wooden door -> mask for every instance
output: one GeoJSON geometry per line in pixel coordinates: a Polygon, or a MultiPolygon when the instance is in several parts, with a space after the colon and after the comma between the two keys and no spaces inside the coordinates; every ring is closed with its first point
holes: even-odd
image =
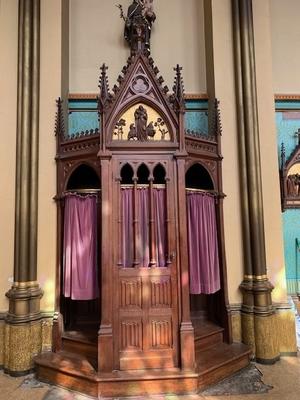
{"type": "MultiPolygon", "coordinates": [[[[148,265],[138,262],[130,268],[126,268],[116,259],[115,272],[115,289],[114,309],[115,313],[114,324],[115,365],[122,370],[158,368],[170,368],[178,365],[177,345],[178,339],[178,311],[176,257],[175,212],[175,194],[173,176],[173,166],[172,161],[167,159],[164,163],[168,178],[165,185],[165,208],[166,248],[166,262],[164,266],[148,265]]],[[[153,214],[149,212],[149,226],[150,248],[153,227],[153,214]]],[[[116,199],[118,194],[120,207],[120,185],[116,184],[116,199]]],[[[122,225],[122,213],[120,213],[116,225],[122,225]]],[[[133,219],[135,224],[139,224],[137,212],[133,219]]],[[[123,240],[129,240],[122,235],[119,228],[119,237],[123,240]]],[[[119,254],[123,245],[119,242],[117,246],[119,254]]],[[[147,160],[149,162],[153,165],[153,160],[147,160]]],[[[150,211],[153,203],[150,201],[150,211]]],[[[149,187],[150,197],[151,192],[149,187]]]]}

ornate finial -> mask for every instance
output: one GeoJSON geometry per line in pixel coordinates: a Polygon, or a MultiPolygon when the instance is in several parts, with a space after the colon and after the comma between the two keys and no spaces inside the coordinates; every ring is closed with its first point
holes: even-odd
{"type": "Polygon", "coordinates": [[[286,162],[286,152],[284,143],[282,141],[281,146],[281,167],[282,171],[286,162]]]}
{"type": "Polygon", "coordinates": [[[132,4],[129,6],[126,18],[121,4],[116,5],[120,10],[120,17],[125,21],[124,37],[129,44],[131,51],[131,55],[136,55],[137,53],[141,53],[149,55],[150,51],[150,41],[152,26],[156,18],[153,8],[153,0],[133,0],[132,4]]]}
{"type": "Polygon", "coordinates": [[[57,108],[55,122],[55,136],[61,137],[63,138],[65,134],[64,120],[63,115],[63,110],[62,106],[63,100],[59,97],[56,101],[57,108]]]}
{"type": "Polygon", "coordinates": [[[109,86],[107,74],[108,67],[104,64],[100,67],[101,73],[99,80],[99,86],[98,86],[100,89],[99,104],[104,108],[107,102],[110,100],[111,96],[110,92],[109,91],[109,86]]]}
{"type": "Polygon", "coordinates": [[[177,63],[177,65],[174,69],[175,73],[176,71],[176,76],[175,76],[173,89],[174,93],[171,100],[175,107],[176,108],[180,110],[184,105],[184,87],[183,80],[181,72],[182,71],[182,67],[180,67],[177,63]]]}

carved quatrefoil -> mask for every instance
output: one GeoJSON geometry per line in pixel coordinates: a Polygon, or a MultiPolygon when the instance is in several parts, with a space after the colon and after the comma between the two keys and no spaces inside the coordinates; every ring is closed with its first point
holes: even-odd
{"type": "Polygon", "coordinates": [[[131,87],[133,91],[137,94],[146,93],[148,92],[150,87],[150,83],[147,77],[143,75],[138,75],[133,79],[131,87]]]}

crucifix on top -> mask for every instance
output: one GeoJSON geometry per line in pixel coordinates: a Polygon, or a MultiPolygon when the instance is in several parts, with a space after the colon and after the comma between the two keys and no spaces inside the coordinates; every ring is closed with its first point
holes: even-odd
{"type": "Polygon", "coordinates": [[[116,6],[121,10],[121,17],[125,21],[124,37],[129,44],[131,49],[131,54],[134,55],[138,53],[143,53],[148,55],[150,52],[150,41],[152,26],[156,18],[153,8],[153,0],[133,0],[132,4],[129,6],[126,18],[121,5],[116,6]]]}

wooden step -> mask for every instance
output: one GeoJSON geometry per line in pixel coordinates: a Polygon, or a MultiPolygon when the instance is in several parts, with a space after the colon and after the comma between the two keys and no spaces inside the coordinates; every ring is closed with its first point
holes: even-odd
{"type": "Polygon", "coordinates": [[[98,348],[97,345],[97,333],[93,332],[68,331],[67,331],[62,335],[62,349],[67,352],[71,353],[78,354],[85,357],[91,361],[94,366],[97,361],[98,348]]]}
{"type": "Polygon", "coordinates": [[[250,361],[251,351],[248,346],[238,343],[233,344],[221,343],[222,344],[217,344],[207,349],[201,350],[196,352],[197,371],[199,375],[198,380],[198,388],[202,389],[227,377],[248,365],[250,361]]]}
{"type": "Polygon", "coordinates": [[[204,320],[206,319],[193,319],[192,321],[194,329],[195,345],[195,350],[198,351],[202,350],[207,349],[217,344],[221,344],[223,341],[223,335],[224,329],[221,327],[210,321],[204,320]]]}
{"type": "Polygon", "coordinates": [[[221,343],[204,350],[196,351],[197,372],[185,372],[175,368],[171,369],[127,371],[116,371],[109,373],[98,373],[86,357],[64,351],[56,353],[44,353],[35,358],[38,380],[57,385],[95,397],[124,397],[129,395],[134,396],[150,396],[156,394],[184,394],[193,393],[221,380],[245,367],[249,364],[251,352],[247,346],[240,344],[230,344],[221,343]]]}
{"type": "Polygon", "coordinates": [[[78,354],[68,353],[70,352],[62,351],[57,353],[44,353],[38,356],[34,360],[36,365],[37,377],[41,381],[64,387],[68,389],[80,392],[93,397],[98,397],[98,383],[99,379],[97,373],[91,363],[87,359],[87,358],[78,354]]]}
{"type": "Polygon", "coordinates": [[[176,368],[160,370],[115,371],[111,373],[97,373],[93,367],[85,357],[62,351],[58,353],[45,353],[38,356],[35,359],[37,378],[42,381],[67,388],[97,398],[107,397],[111,398],[133,396],[149,396],[159,394],[185,394],[196,393],[197,389],[197,381],[198,375],[193,372],[184,372],[176,368]]]}

